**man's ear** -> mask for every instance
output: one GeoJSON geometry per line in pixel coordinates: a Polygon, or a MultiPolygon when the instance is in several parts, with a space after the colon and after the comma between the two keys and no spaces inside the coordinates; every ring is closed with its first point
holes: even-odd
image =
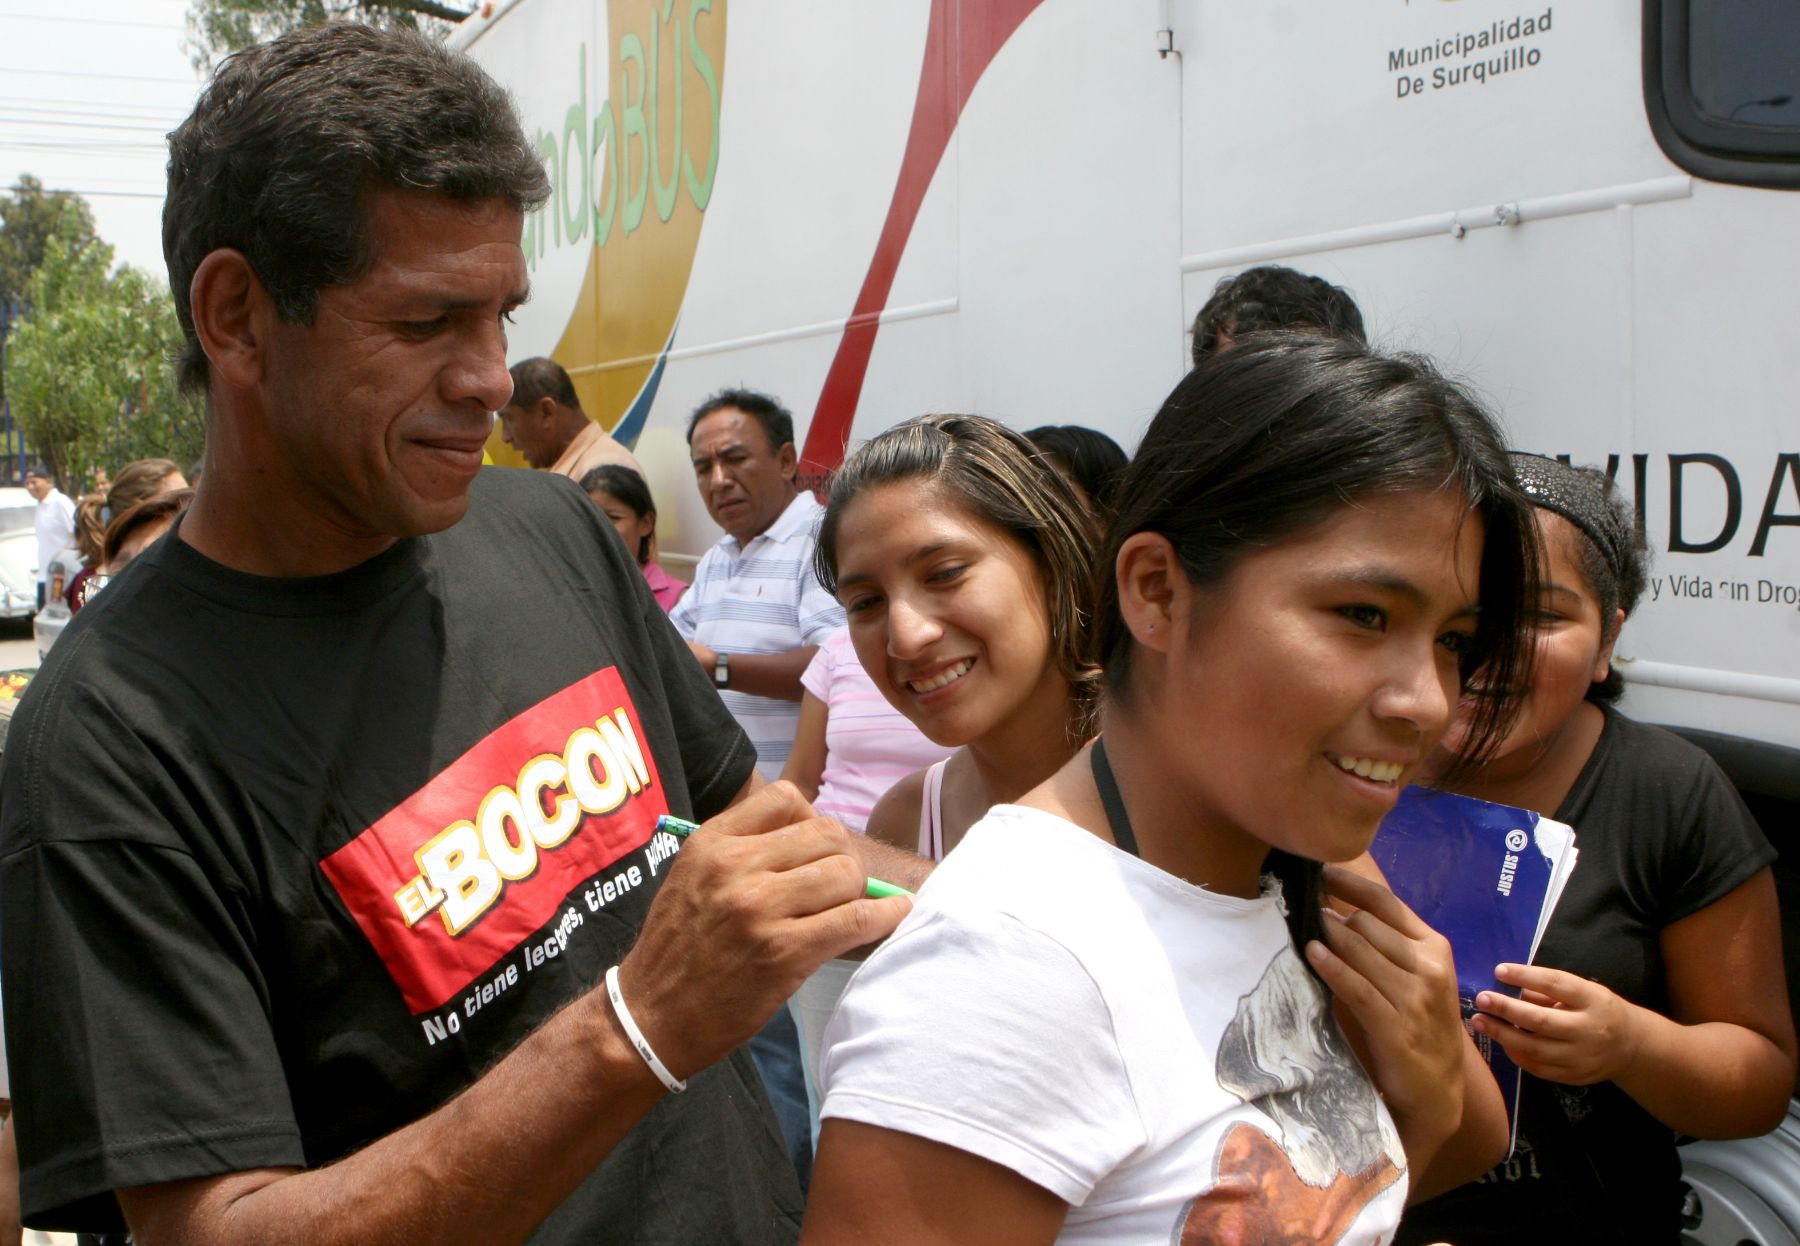
{"type": "Polygon", "coordinates": [[[558,411],[558,403],[550,394],[544,394],[532,407],[533,413],[545,424],[555,422],[558,411]]]}
{"type": "Polygon", "coordinates": [[[189,286],[190,309],[197,338],[208,360],[211,375],[231,386],[248,390],[263,379],[265,338],[274,317],[274,304],[246,257],[240,251],[224,248],[210,252],[197,266],[189,286]]]}
{"type": "Polygon", "coordinates": [[[794,442],[788,440],[780,449],[777,456],[779,470],[783,477],[792,481],[796,474],[797,466],[797,449],[794,442]]]}
{"type": "Polygon", "coordinates": [[[1123,543],[1113,566],[1121,616],[1136,642],[1147,649],[1165,653],[1174,643],[1174,618],[1181,604],[1193,591],[1168,537],[1148,531],[1134,534],[1123,543]]]}

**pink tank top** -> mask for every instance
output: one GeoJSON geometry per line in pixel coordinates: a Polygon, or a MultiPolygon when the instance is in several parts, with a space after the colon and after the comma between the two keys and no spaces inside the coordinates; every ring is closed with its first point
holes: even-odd
{"type": "Polygon", "coordinates": [[[948,758],[935,763],[926,769],[921,801],[918,854],[935,862],[942,861],[945,855],[941,803],[943,774],[948,758]]]}

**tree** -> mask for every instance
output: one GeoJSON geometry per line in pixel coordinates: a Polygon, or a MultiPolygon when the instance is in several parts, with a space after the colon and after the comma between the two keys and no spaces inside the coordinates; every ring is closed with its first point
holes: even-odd
{"type": "MultiPolygon", "coordinates": [[[[84,200],[70,192],[45,190],[41,181],[30,174],[20,174],[16,185],[0,201],[0,342],[5,339],[9,322],[22,312],[27,282],[42,261],[46,243],[67,209],[74,208],[77,237],[90,242],[95,236],[93,219],[84,200]]],[[[5,397],[4,378],[0,374],[0,401],[5,397]]]]}
{"type": "Polygon", "coordinates": [[[0,199],[0,307],[22,303],[27,282],[44,258],[45,245],[70,208],[74,211],[75,238],[85,243],[96,238],[92,216],[84,200],[69,191],[46,191],[41,181],[30,174],[21,174],[8,197],[0,199]]]}
{"type": "Polygon", "coordinates": [[[187,17],[188,37],[186,45],[197,68],[207,70],[223,56],[294,29],[322,24],[333,19],[352,19],[375,25],[416,29],[439,39],[455,24],[470,15],[473,5],[467,0],[193,0],[187,17]]]}
{"type": "Polygon", "coordinates": [[[65,490],[73,493],[97,466],[112,468],[137,458],[163,456],[185,463],[198,456],[205,440],[202,404],[177,392],[174,353],[183,341],[170,294],[146,274],[127,265],[111,273],[112,248],[84,231],[78,212],[67,206],[44,250],[43,262],[27,285],[28,315],[14,330],[6,357],[6,376],[15,417],[30,443],[65,490]]]}

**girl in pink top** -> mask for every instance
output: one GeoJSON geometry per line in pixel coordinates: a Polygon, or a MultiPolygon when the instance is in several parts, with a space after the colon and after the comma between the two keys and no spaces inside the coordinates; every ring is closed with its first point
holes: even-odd
{"type": "Polygon", "coordinates": [[[983,416],[938,414],[898,424],[860,447],[837,473],[818,541],[819,577],[845,607],[857,652],[882,695],[924,733],[954,753],[945,765],[911,775],[889,790],[869,817],[869,836],[939,859],[992,805],[1014,801],[1056,772],[1093,732],[1101,674],[1091,655],[1084,607],[1099,542],[1095,516],[1067,480],[1019,433],[983,416]]]}
{"type": "Polygon", "coordinates": [[[689,585],[670,576],[660,565],[650,559],[656,529],[656,511],[647,485],[640,473],[620,464],[606,464],[590,470],[579,484],[613,525],[638,563],[658,603],[665,613],[671,610],[689,585]]]}

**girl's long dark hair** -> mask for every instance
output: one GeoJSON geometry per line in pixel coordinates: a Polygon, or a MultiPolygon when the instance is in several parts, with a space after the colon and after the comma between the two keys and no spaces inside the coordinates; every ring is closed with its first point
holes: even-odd
{"type": "MultiPolygon", "coordinates": [[[[1114,568],[1122,544],[1136,532],[1156,532],[1169,539],[1191,583],[1203,587],[1219,584],[1246,555],[1275,546],[1359,499],[1375,494],[1443,490],[1461,497],[1484,524],[1477,629],[1461,670],[1465,681],[1477,667],[1494,687],[1525,686],[1532,650],[1524,621],[1535,594],[1538,560],[1531,504],[1514,482],[1501,434],[1477,400],[1419,356],[1383,355],[1357,343],[1314,336],[1266,336],[1203,360],[1175,388],[1157,413],[1119,487],[1116,513],[1096,578],[1096,639],[1111,699],[1130,702],[1133,639],[1123,623],[1114,568]]],[[[1321,936],[1322,865],[1272,850],[1267,867],[1283,884],[1290,930],[1298,947],[1321,936]]],[[[1459,768],[1478,766],[1502,740],[1515,707],[1498,699],[1480,698],[1459,768]]]]}

